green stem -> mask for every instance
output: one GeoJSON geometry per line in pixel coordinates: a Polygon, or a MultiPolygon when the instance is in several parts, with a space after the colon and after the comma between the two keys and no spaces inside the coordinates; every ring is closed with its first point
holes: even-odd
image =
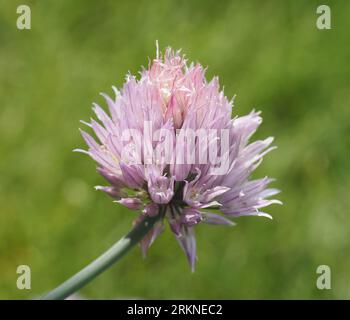
{"type": "Polygon", "coordinates": [[[135,245],[140,242],[153,226],[164,214],[165,208],[161,208],[159,214],[155,217],[147,217],[130,231],[127,235],[122,238],[100,256],[80,271],[53,290],[41,298],[43,300],[59,300],[64,299],[84,286],[115,263],[135,245]]]}

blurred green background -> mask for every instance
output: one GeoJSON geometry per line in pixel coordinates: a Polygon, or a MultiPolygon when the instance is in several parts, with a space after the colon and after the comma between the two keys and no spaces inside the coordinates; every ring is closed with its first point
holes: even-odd
{"type": "Polygon", "coordinates": [[[209,67],[208,76],[218,75],[228,97],[237,94],[235,113],[242,116],[254,108],[263,111],[264,123],[254,138],[275,136],[278,149],[267,156],[255,176],[260,177],[267,174],[278,179],[273,185],[283,190],[279,197],[285,205],[269,207],[267,211],[273,215],[274,220],[250,217],[238,219],[235,229],[202,225],[197,228],[198,260],[196,272],[192,275],[184,255],[168,229],[156,240],[145,261],[137,248],[79,293],[86,298],[216,298],[220,299],[267,298],[285,299],[350,298],[349,188],[350,124],[350,62],[350,3],[346,1],[327,1],[332,11],[332,30],[317,30],[315,23],[317,18],[316,7],[324,1],[117,1],[7,1],[0,2],[0,299],[27,299],[37,297],[60,283],[84,266],[130,229],[135,213],[123,209],[102,193],[94,191],[93,186],[104,183],[96,172],[94,162],[84,155],[72,153],[72,149],[85,146],[78,130],[80,119],[88,120],[92,116],[91,105],[94,101],[105,106],[100,91],[112,94],[111,85],[121,86],[128,71],[135,73],[155,55],[155,40],[159,40],[162,49],[167,46],[182,48],[187,57],[209,67]],[[32,272],[32,289],[19,291],[16,286],[16,267],[22,264],[30,265],[32,272]],[[32,30],[16,29],[16,9],[19,4],[29,4],[32,12],[32,30]],[[332,290],[316,289],[316,268],[324,263],[332,269],[332,290]]]}

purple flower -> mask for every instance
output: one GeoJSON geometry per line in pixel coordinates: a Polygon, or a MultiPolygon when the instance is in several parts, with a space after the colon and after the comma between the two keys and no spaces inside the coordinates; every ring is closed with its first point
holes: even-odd
{"type": "Polygon", "coordinates": [[[154,203],[146,204],[142,212],[146,215],[152,217],[154,217],[158,215],[159,211],[159,207],[158,205],[154,203]]]}
{"type": "Polygon", "coordinates": [[[179,243],[185,252],[193,271],[196,259],[196,247],[194,228],[202,222],[217,225],[235,225],[229,218],[252,215],[271,217],[260,209],[281,201],[269,199],[280,191],[268,186],[273,179],[266,178],[251,180],[250,175],[260,164],[265,154],[274,149],[271,145],[273,138],[248,143],[251,137],[263,120],[258,112],[253,111],[248,115],[231,119],[233,101],[229,101],[220,89],[217,76],[208,82],[205,77],[205,71],[200,64],[188,64],[184,57],[168,48],[163,58],[157,51],[157,56],[149,65],[147,69],[142,69],[140,78],[131,75],[127,76],[126,82],[120,92],[114,86],[115,98],[113,99],[104,94],[109,110],[109,115],[99,106],[95,104],[93,109],[99,121],[84,122],[95,132],[97,140],[82,130],[82,134],[88,146],[88,150],[76,150],[86,153],[98,163],[98,172],[108,181],[109,186],[96,188],[112,196],[119,203],[133,210],[138,210],[142,213],[134,223],[138,223],[148,216],[156,216],[160,211],[165,213],[141,243],[143,254],[165,227],[163,222],[167,220],[179,243]],[[204,211],[219,210],[223,215],[204,211]]]}
{"type": "Polygon", "coordinates": [[[181,218],[181,224],[186,226],[191,227],[201,222],[203,218],[202,219],[202,214],[196,209],[189,207],[190,208],[186,208],[182,211],[181,218]]]}
{"type": "Polygon", "coordinates": [[[142,201],[138,198],[122,198],[121,200],[115,201],[117,202],[132,210],[140,210],[141,208],[142,201]]]}
{"type": "Polygon", "coordinates": [[[174,195],[174,177],[168,178],[164,176],[160,176],[156,177],[152,175],[150,175],[148,185],[148,191],[152,200],[156,203],[161,204],[167,204],[170,202],[174,195]]]}

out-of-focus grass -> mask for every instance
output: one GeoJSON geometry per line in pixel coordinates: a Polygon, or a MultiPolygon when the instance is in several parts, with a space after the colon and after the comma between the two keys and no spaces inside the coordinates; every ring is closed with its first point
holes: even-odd
{"type": "Polygon", "coordinates": [[[278,178],[274,185],[284,191],[280,197],[285,206],[272,207],[267,211],[275,217],[273,221],[257,218],[240,218],[236,228],[198,226],[197,231],[199,259],[196,272],[191,274],[184,256],[168,229],[153,245],[146,260],[135,250],[80,292],[88,298],[140,297],[145,298],[350,298],[349,187],[349,149],[350,117],[349,100],[350,48],[348,44],[350,5],[347,1],[331,1],[333,30],[320,31],[315,26],[317,1],[249,2],[239,1],[84,1],[27,1],[32,10],[32,30],[16,30],[16,8],[20,1],[0,1],[0,12],[0,298],[34,298],[60,283],[102,252],[129,229],[136,214],[122,209],[107,197],[94,191],[93,186],[102,183],[91,160],[70,150],[84,144],[78,132],[79,119],[88,119],[92,114],[90,107],[93,101],[104,104],[98,92],[112,93],[111,85],[121,85],[127,72],[135,73],[155,55],[155,39],[159,40],[162,48],[167,45],[183,49],[189,59],[209,65],[208,76],[219,75],[227,96],[237,94],[235,112],[242,115],[255,108],[263,111],[264,122],[256,137],[275,136],[279,149],[268,156],[255,176],[269,175],[278,178]],[[16,288],[16,267],[21,264],[30,265],[32,272],[32,291],[21,291],[16,288]],[[332,290],[316,290],[316,267],[323,263],[332,268],[332,290]]]}

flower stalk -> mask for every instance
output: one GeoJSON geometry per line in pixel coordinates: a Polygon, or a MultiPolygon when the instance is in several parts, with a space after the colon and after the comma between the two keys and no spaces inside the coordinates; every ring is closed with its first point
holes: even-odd
{"type": "Polygon", "coordinates": [[[142,240],[153,227],[156,222],[164,216],[165,212],[165,207],[161,207],[158,215],[150,217],[146,217],[143,221],[136,225],[127,235],[123,237],[96,259],[73,276],[41,298],[43,300],[62,300],[66,298],[83,287],[90,282],[100,274],[109,268],[128,252],[132,248],[142,240]]]}

